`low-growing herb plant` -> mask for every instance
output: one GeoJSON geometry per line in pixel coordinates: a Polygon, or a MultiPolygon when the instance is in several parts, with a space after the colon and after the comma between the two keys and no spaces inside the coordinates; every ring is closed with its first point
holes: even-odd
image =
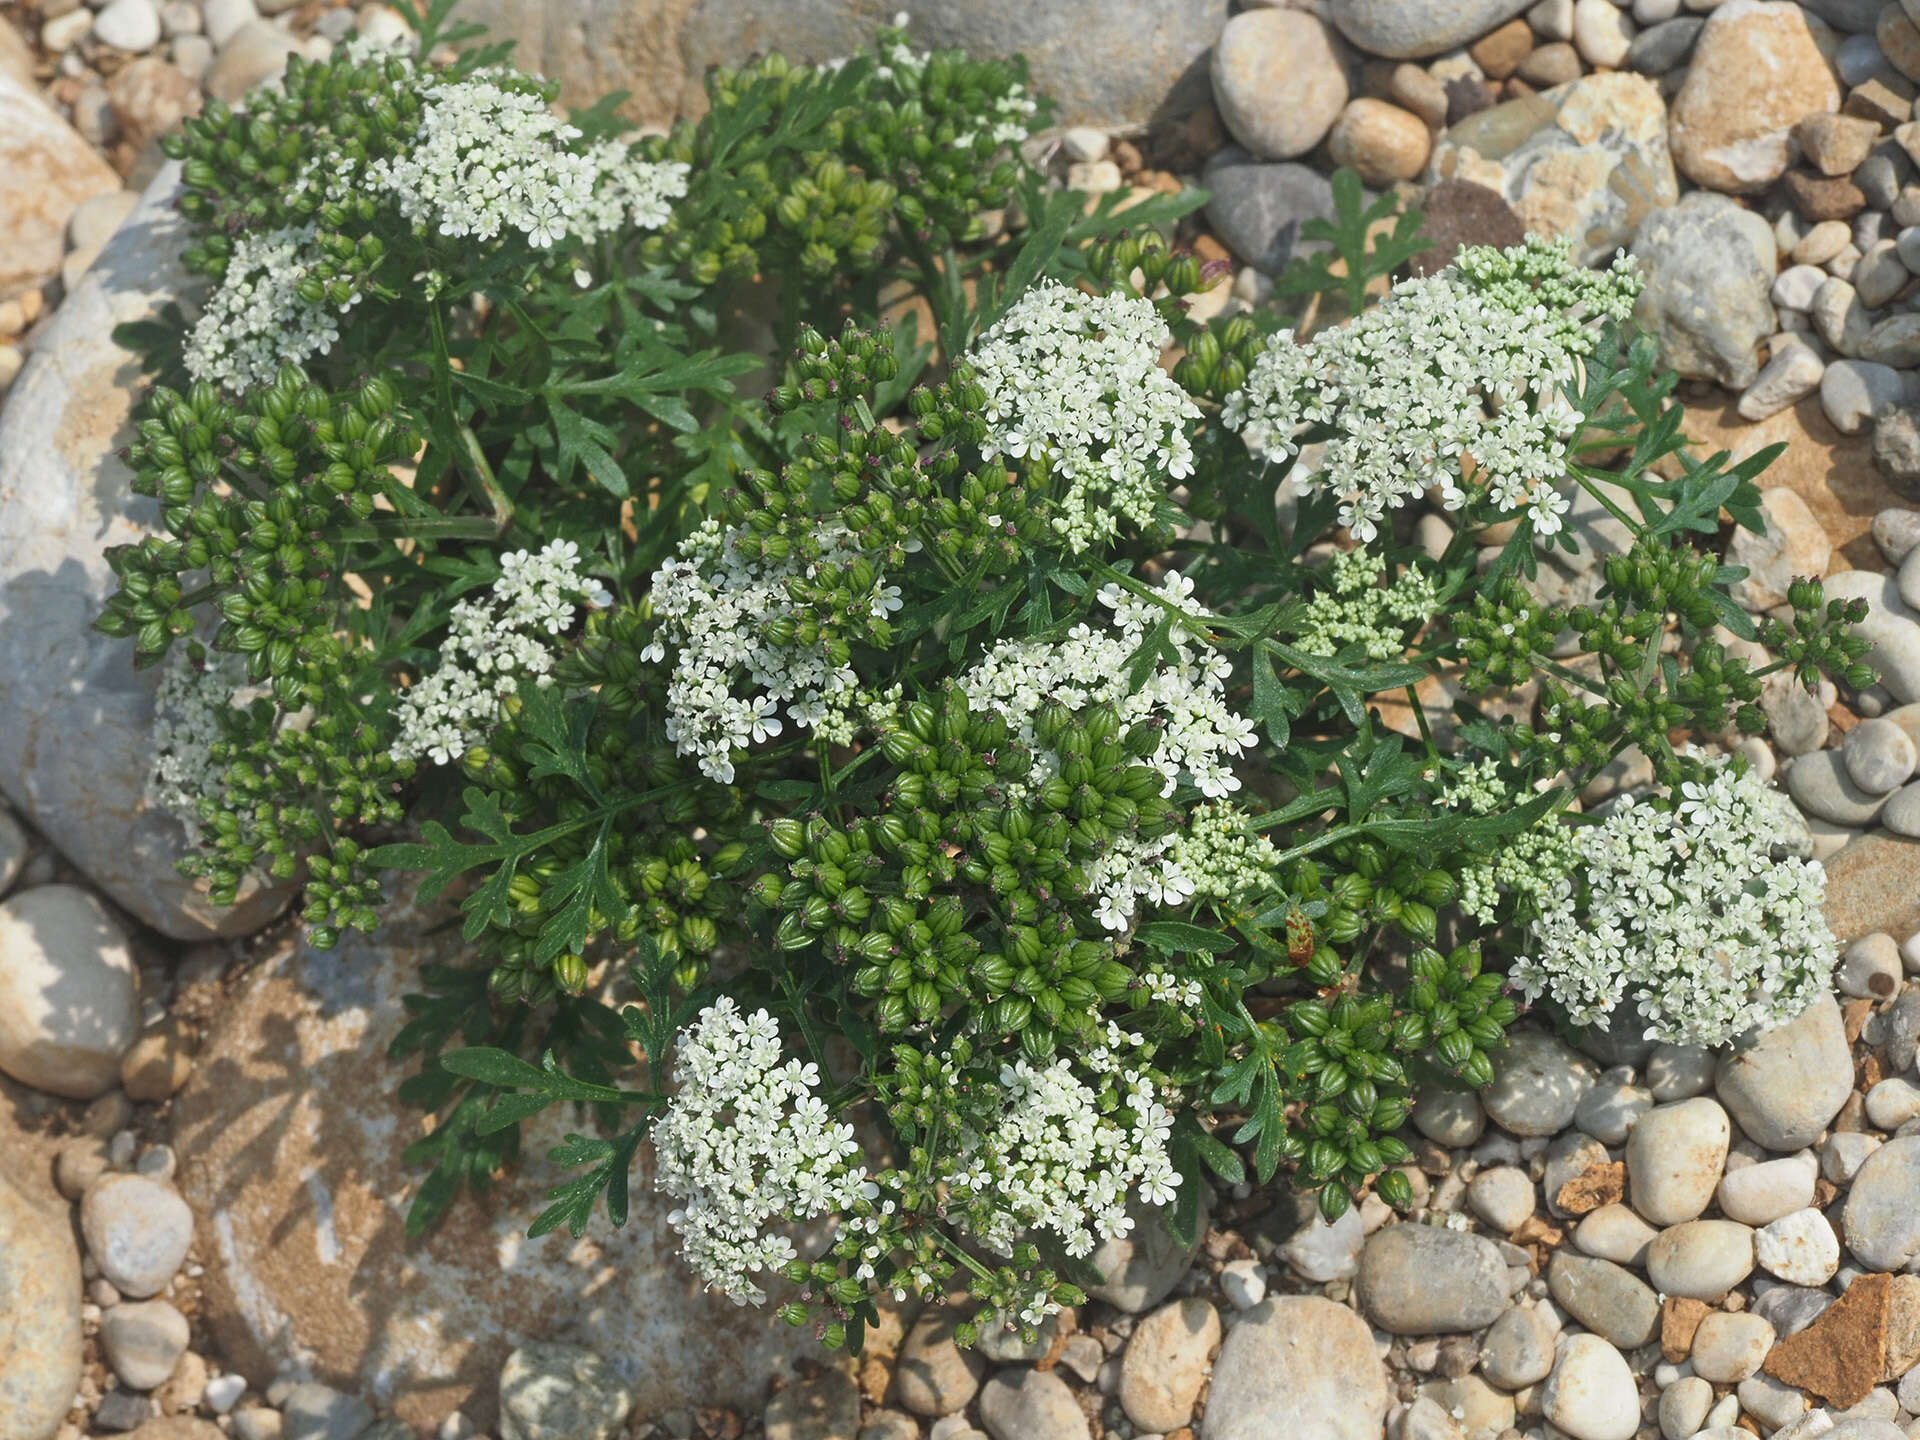
{"type": "MultiPolygon", "coordinates": [[[[479,49],[443,65],[352,41],[243,115],[215,106],[181,137],[194,267],[215,282],[198,318],[138,336],[185,379],[153,392],[133,454],[138,489],[162,498],[165,532],[112,556],[123,585],[100,624],[165,663],[153,792],[197,831],[196,869],[225,900],[251,875],[301,885],[314,940],[376,925],[388,884],[459,902],[473,963],[429,972],[394,1052],[422,1059],[404,1094],[437,1114],[410,1223],[423,1225],[515,1156],[521,1122],[560,1101],[592,1109],[555,1158],[576,1170],[532,1229],[623,1219],[643,1143],[690,1263],[711,1288],[856,1347],[883,1301],[965,1282],[986,1312],[1024,1328],[1080,1297],[1102,1244],[1160,1219],[1191,1241],[1209,1183],[1291,1176],[1333,1220],[1367,1191],[1408,1204],[1406,1122],[1418,1087],[1486,1084],[1507,1027],[1533,1002],[1569,1025],[1645,1024],[1664,1038],[1710,1044],[1794,1013],[1825,986],[1834,946],[1817,913],[1822,875],[1765,785],[1710,743],[1763,728],[1758,687],[1777,669],[1867,684],[1857,612],[1798,581],[1787,614],[1754,626],[1710,549],[1723,516],[1759,529],[1758,457],[1693,459],[1652,343],[1625,330],[1639,282],[1628,264],[1587,272],[1556,243],[1464,250],[1448,269],[1365,302],[1419,247],[1418,218],[1336,176],[1337,219],[1302,228],[1322,249],[1282,277],[1307,312],[1193,315],[1191,298],[1222,277],[1167,237],[1198,194],[1118,206],[1050,188],[1021,148],[1045,113],[1017,63],[915,53],[891,30],[868,56],[825,68],[770,61],[709,77],[710,113],[662,138],[624,139],[608,106],[562,118],[547,88],[479,49]],[[1575,498],[1615,526],[1590,605],[1551,606],[1536,582],[1540,550],[1576,555],[1575,498]],[[1654,785],[1586,816],[1575,797],[1631,748],[1651,762],[1654,785]],[[771,315],[776,354],[731,349],[728,312],[771,315]],[[934,335],[881,321],[881,286],[924,302],[934,335]],[[1412,544],[1415,509],[1430,502],[1450,521],[1445,543],[1412,544]],[[771,363],[764,399],[736,395],[730,379],[771,363]],[[834,1219],[825,1248],[802,1249],[791,1224],[834,1219]],[[1349,318],[1314,331],[1322,294],[1349,318]]],[[[446,10],[418,18],[431,58],[446,10]]]]}

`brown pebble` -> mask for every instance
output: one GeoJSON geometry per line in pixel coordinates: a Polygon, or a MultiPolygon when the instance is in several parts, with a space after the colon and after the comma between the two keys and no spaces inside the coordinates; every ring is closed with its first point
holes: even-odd
{"type": "Polygon", "coordinates": [[[185,1085],[192,1072],[192,1061],[183,1028],[170,1016],[158,1026],[139,1037],[123,1056],[121,1064],[122,1085],[127,1095],[135,1101],[156,1102],[168,1099],[185,1085]]]}
{"type": "Polygon", "coordinates": [[[1424,122],[1413,113],[1384,101],[1362,97],[1351,101],[1335,123],[1326,141],[1334,164],[1353,167],[1368,184],[1381,185],[1414,178],[1424,169],[1433,140],[1424,122]]]}
{"type": "Polygon", "coordinates": [[[1690,1354],[1695,1332],[1710,1309],[1702,1300],[1685,1297],[1668,1297],[1663,1303],[1662,1308],[1660,1341],[1663,1355],[1670,1363],[1678,1364],[1690,1354]]]}
{"type": "MultiPolygon", "coordinates": [[[[1849,94],[1843,107],[1843,113],[1872,121],[1887,127],[1899,126],[1911,117],[1912,94],[1904,96],[1883,79],[1875,77],[1854,88],[1849,94]]],[[[1913,88],[1909,85],[1903,87],[1910,92],[1913,88]]]]}
{"type": "Polygon", "coordinates": [[[1502,100],[1508,102],[1530,98],[1537,93],[1535,87],[1519,76],[1512,76],[1502,83],[1502,100]]]}
{"type": "Polygon", "coordinates": [[[1195,237],[1192,247],[1195,256],[1204,262],[1214,260],[1231,261],[1232,257],[1227,248],[1211,235],[1203,233],[1195,237]]]}
{"type": "Polygon", "coordinates": [[[1420,66],[1404,61],[1393,70],[1389,86],[1389,97],[1421,118],[1431,130],[1438,130],[1446,126],[1448,115],[1448,98],[1445,86],[1420,66]]]}
{"type": "Polygon", "coordinates": [[[1534,39],[1532,30],[1524,18],[1515,18],[1487,34],[1469,48],[1469,54],[1488,76],[1498,80],[1511,76],[1533,48],[1534,39]]]}
{"type": "Polygon", "coordinates": [[[1806,159],[1822,174],[1831,177],[1850,173],[1863,161],[1879,136],[1881,127],[1877,122],[1856,116],[1820,113],[1804,117],[1794,126],[1793,135],[1806,159]]]}
{"type": "Polygon", "coordinates": [[[1870,998],[1857,997],[1847,1000],[1842,1009],[1843,1030],[1849,1045],[1857,1043],[1874,1008],[1874,1003],[1870,998]]]}
{"type": "Polygon", "coordinates": [[[1570,82],[1581,75],[1581,63],[1577,50],[1568,42],[1553,42],[1535,50],[1522,61],[1517,70],[1518,76],[1532,84],[1546,88],[1570,82]]]}
{"type": "Polygon", "coordinates": [[[1762,1368],[1786,1385],[1811,1392],[1838,1409],[1860,1404],[1879,1382],[1885,1361],[1889,1282],[1887,1274],[1867,1274],[1855,1279],[1843,1295],[1804,1330],[1780,1340],[1767,1355],[1762,1368]]]}
{"type": "Polygon", "coordinates": [[[1816,222],[1832,219],[1848,220],[1866,207],[1866,195],[1847,177],[1823,177],[1812,171],[1797,169],[1788,172],[1783,183],[1795,209],[1805,218],[1816,222]]]}
{"type": "Polygon", "coordinates": [[[1570,1216],[1584,1215],[1603,1206],[1621,1201],[1625,1192],[1626,1167],[1623,1161],[1593,1165],[1563,1184],[1553,1201],[1558,1209],[1570,1216]]]}

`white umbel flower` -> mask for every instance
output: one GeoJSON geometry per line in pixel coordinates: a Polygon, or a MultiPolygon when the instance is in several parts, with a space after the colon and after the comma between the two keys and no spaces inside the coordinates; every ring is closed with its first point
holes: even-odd
{"type": "Polygon", "coordinates": [[[1028,290],[984,336],[968,357],[986,394],[984,414],[990,428],[982,449],[985,457],[1045,457],[1064,488],[1055,525],[1068,549],[1078,552],[1113,537],[1121,519],[1140,527],[1150,523],[1170,484],[1193,473],[1193,453],[1187,426],[1201,414],[1184,390],[1157,365],[1171,332],[1149,301],[1123,295],[1089,295],[1049,280],[1028,290]]]}
{"type": "Polygon", "coordinates": [[[1173,1114],[1153,1082],[1103,1046],[1090,1052],[1082,1063],[1094,1076],[1085,1079],[1065,1056],[1038,1070],[1023,1058],[1000,1070],[999,1115],[979,1133],[964,1136],[946,1182],[963,1222],[984,1244],[1004,1255],[1031,1232],[1047,1232],[1073,1257],[1087,1257],[1103,1239],[1125,1236],[1133,1226],[1126,1209],[1134,1195],[1155,1208],[1172,1202],[1181,1179],[1168,1153],[1173,1114]]]}
{"type": "Polygon", "coordinates": [[[1683,805],[1669,813],[1626,796],[1603,822],[1576,831],[1574,881],[1562,901],[1536,922],[1534,956],[1516,959],[1509,977],[1529,998],[1551,997],[1575,1024],[1606,1026],[1608,1014],[1624,997],[1635,997],[1650,1036],[1665,1043],[1711,1046],[1726,1044],[1752,1026],[1778,1024],[1795,1017],[1828,986],[1837,946],[1821,912],[1825,875],[1818,861],[1772,858],[1786,800],[1751,773],[1736,774],[1730,764],[1705,783],[1688,783],[1683,805]]]}
{"type": "Polygon", "coordinates": [[[654,229],[666,221],[668,198],[686,194],[686,165],[646,165],[615,141],[576,149],[583,132],[558,116],[540,94],[499,84],[494,76],[485,73],[431,87],[414,140],[404,154],[378,160],[369,166],[369,179],[394,199],[406,220],[431,226],[441,236],[492,240],[506,230],[518,230],[534,248],[547,248],[573,234],[589,238],[623,223],[654,229]]]}
{"type": "MultiPolygon", "coordinates": [[[[851,736],[853,710],[861,698],[852,667],[834,662],[825,643],[777,643],[768,630],[774,620],[794,620],[799,613],[787,590],[787,581],[805,573],[809,562],[796,558],[774,561],[743,556],[732,532],[710,519],[681,545],[679,555],[662,566],[651,581],[651,604],[661,628],[641,658],[658,663],[673,654],[672,676],[668,684],[665,730],[680,754],[696,757],[702,773],[725,784],[733,782],[735,753],[783,732],[788,722],[829,739],[851,736]]],[[[876,618],[901,607],[900,591],[877,573],[866,601],[876,618]]],[[[844,536],[823,536],[823,558],[850,558],[844,536]]]]}
{"type": "Polygon", "coordinates": [[[240,390],[271,383],[283,363],[302,364],[314,355],[325,355],[339,338],[338,317],[323,303],[309,303],[297,293],[318,256],[314,249],[315,229],[310,225],[242,235],[235,241],[222,282],[211,294],[184,347],[183,361],[193,379],[240,390]]]}
{"type": "MultiPolygon", "coordinates": [[[[1227,705],[1225,683],[1233,671],[1229,659],[1198,644],[1196,630],[1176,620],[1167,636],[1173,659],[1162,658],[1138,689],[1128,685],[1133,656],[1164,612],[1160,606],[1110,583],[1098,593],[1099,602],[1114,613],[1109,629],[1079,624],[1059,641],[1012,639],[998,643],[957,681],[972,704],[999,713],[1034,757],[1028,785],[1041,785],[1057,771],[1057,757],[1037,738],[1035,723],[1044,705],[1058,704],[1075,713],[1100,704],[1112,707],[1124,727],[1152,720],[1164,726],[1160,746],[1147,763],[1161,771],[1165,796],[1185,777],[1210,798],[1219,799],[1241,787],[1231,767],[1239,752],[1258,744],[1254,725],[1227,705]]],[[[1172,857],[1175,835],[1148,841],[1128,834],[1087,863],[1087,875],[1097,914],[1106,928],[1123,931],[1140,904],[1180,907],[1195,894],[1195,882],[1172,857]]],[[[1206,614],[1189,601],[1194,585],[1176,572],[1167,573],[1159,593],[1198,622],[1206,614]]],[[[1018,798],[1023,792],[1017,783],[1008,792],[1018,798]]]]}
{"type": "Polygon", "coordinates": [[[214,745],[224,738],[221,717],[243,695],[244,667],[239,656],[209,650],[196,657],[195,647],[180,643],[169,650],[155,695],[151,761],[144,793],[145,802],[177,817],[197,843],[199,833],[199,802],[204,798],[217,799],[226,792],[226,781],[211,753],[214,745]]]}
{"type": "Polygon", "coordinates": [[[788,1235],[766,1232],[770,1224],[852,1213],[878,1193],[861,1163],[852,1125],[835,1122],[818,1094],[821,1078],[816,1064],[783,1059],[779,1025],[765,1009],[744,1017],[731,997],[721,997],[678,1040],[674,1074],[678,1089],[651,1134],[657,1154],[655,1187],[682,1203],[667,1218],[682,1240],[682,1255],[709,1285],[740,1305],[764,1303],[765,1293],[753,1276],[784,1267],[797,1253],[788,1235]]]}
{"type": "Polygon", "coordinates": [[[1330,430],[1320,470],[1302,479],[1307,488],[1331,490],[1340,500],[1339,519],[1364,544],[1376,538],[1387,514],[1438,487],[1449,509],[1466,503],[1463,455],[1475,462],[1473,485],[1485,487],[1501,510],[1528,512],[1540,537],[1558,533],[1569,501],[1554,486],[1566,475],[1567,443],[1580,423],[1573,396],[1592,337],[1588,325],[1601,318],[1625,320],[1641,284],[1625,256],[1606,272],[1587,271],[1572,261],[1568,244],[1531,237],[1511,250],[1469,247],[1441,274],[1397,285],[1383,302],[1347,324],[1322,331],[1302,346],[1284,329],[1271,339],[1242,387],[1227,397],[1221,418],[1253,448],[1274,457],[1296,455],[1304,430],[1330,430]]]}
{"type": "Polygon", "coordinates": [[[400,734],[389,751],[396,760],[428,759],[445,765],[479,742],[498,720],[501,704],[529,678],[542,687],[550,685],[556,654],[548,641],[569,629],[581,603],[603,608],[613,602],[609,591],[579,574],[577,544],[555,539],[535,555],[521,549],[502,557],[502,573],[483,602],[462,601],[453,606],[448,637],[442,642],[438,667],[405,692],[399,707],[400,734]]]}

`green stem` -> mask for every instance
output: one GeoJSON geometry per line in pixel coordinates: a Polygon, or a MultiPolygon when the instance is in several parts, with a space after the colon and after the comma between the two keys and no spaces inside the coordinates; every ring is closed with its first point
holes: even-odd
{"type": "Polygon", "coordinates": [[[500,486],[476,434],[468,424],[460,424],[459,429],[469,464],[462,467],[462,473],[475,499],[491,510],[494,537],[504,533],[513,514],[512,502],[500,486]]]}
{"type": "Polygon", "coordinates": [[[1576,465],[1569,468],[1574,480],[1637,537],[1645,530],[1645,522],[1634,518],[1602,491],[1595,476],[1584,468],[1576,465]]]}
{"type": "Polygon", "coordinates": [[[474,539],[494,539],[499,535],[501,527],[494,518],[483,516],[442,516],[424,517],[383,517],[344,527],[337,532],[337,538],[344,541],[364,541],[407,538],[474,539]]]}

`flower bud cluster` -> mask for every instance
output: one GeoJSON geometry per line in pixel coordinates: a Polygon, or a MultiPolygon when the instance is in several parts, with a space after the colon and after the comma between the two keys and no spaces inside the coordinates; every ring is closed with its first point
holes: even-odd
{"type": "Polygon", "coordinates": [[[1335,554],[1331,565],[1328,588],[1311,597],[1297,623],[1296,644],[1307,652],[1331,657],[1350,645],[1358,645],[1369,659],[1390,660],[1404,654],[1409,627],[1423,624],[1439,610],[1438,590],[1432,574],[1417,565],[1408,565],[1389,587],[1378,584],[1386,570],[1385,555],[1365,547],[1335,554]]]}

